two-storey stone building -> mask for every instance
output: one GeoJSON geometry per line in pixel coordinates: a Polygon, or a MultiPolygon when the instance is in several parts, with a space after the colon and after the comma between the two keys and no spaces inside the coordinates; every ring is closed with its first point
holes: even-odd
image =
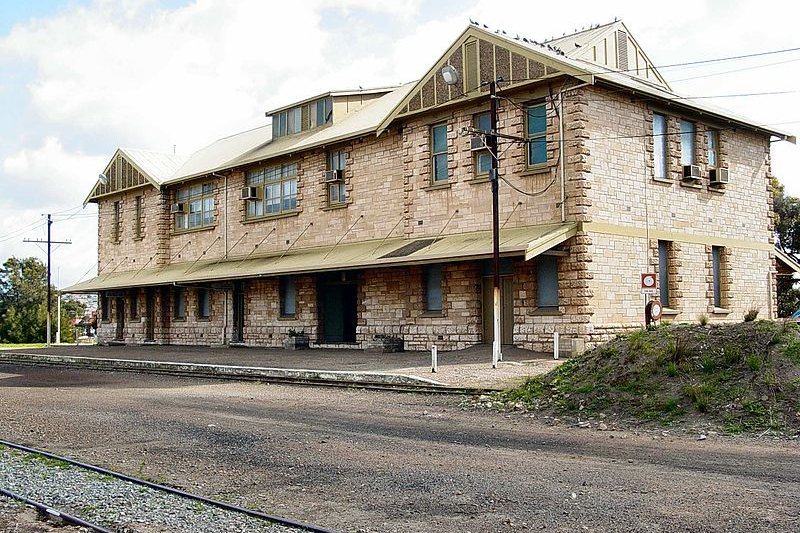
{"type": "Polygon", "coordinates": [[[751,308],[775,317],[775,258],[770,181],[770,141],[789,137],[700,102],[677,96],[620,21],[542,44],[470,26],[418,82],[394,88],[332,92],[270,111],[271,125],[225,138],[188,157],[118,149],[87,199],[99,205],[99,275],[69,290],[101,293],[100,341],[280,346],[290,330],[306,332],[316,345],[364,345],[377,336],[400,337],[409,349],[426,349],[433,343],[452,350],[492,340],[491,155],[480,132],[490,129],[487,80],[498,80],[500,208],[502,343],[543,350],[558,330],[577,350],[644,323],[640,273],[655,271],[666,320],[694,320],[705,314],[713,321],[738,320],[751,308]],[[448,64],[460,74],[458,82],[449,86],[439,73],[448,64]]]}

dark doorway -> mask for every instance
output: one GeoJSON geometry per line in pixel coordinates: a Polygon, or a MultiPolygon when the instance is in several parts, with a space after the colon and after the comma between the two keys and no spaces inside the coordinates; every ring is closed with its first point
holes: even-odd
{"type": "Polygon", "coordinates": [[[114,340],[118,341],[122,341],[124,337],[125,315],[125,301],[123,297],[118,297],[115,299],[116,315],[116,327],[115,336],[114,340]]]}
{"type": "Polygon", "coordinates": [[[231,342],[238,343],[244,342],[244,328],[245,306],[245,284],[241,281],[234,282],[232,296],[233,302],[233,325],[231,335],[231,342]]]}
{"type": "Polygon", "coordinates": [[[357,275],[352,272],[339,272],[321,275],[318,279],[318,301],[320,321],[320,341],[324,343],[350,343],[356,341],[357,312],[358,297],[357,290],[357,275]]]}
{"type": "MultiPolygon", "coordinates": [[[[501,344],[513,344],[513,278],[509,276],[501,276],[500,280],[501,292],[501,344]]],[[[493,277],[483,277],[483,338],[485,343],[491,343],[494,341],[493,316],[494,314],[493,277]]]]}
{"type": "Polygon", "coordinates": [[[149,287],[145,289],[145,341],[149,341],[151,342],[155,340],[155,293],[154,288],[149,287]]]}

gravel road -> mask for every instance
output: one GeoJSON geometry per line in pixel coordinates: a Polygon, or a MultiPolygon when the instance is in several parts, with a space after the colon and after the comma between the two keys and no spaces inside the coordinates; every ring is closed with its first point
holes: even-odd
{"type": "Polygon", "coordinates": [[[514,532],[527,530],[621,532],[800,532],[800,454],[797,441],[723,437],[711,434],[705,441],[681,430],[600,431],[548,423],[523,414],[502,414],[464,409],[459,398],[439,396],[207,381],[154,376],[0,366],[0,437],[184,488],[189,491],[336,529],[354,532],[514,532]]]}

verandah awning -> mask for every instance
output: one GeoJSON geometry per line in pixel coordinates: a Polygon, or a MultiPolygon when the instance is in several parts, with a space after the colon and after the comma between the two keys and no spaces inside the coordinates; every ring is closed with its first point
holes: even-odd
{"type": "MultiPolygon", "coordinates": [[[[401,238],[368,241],[294,250],[266,255],[233,257],[223,260],[178,263],[159,268],[149,268],[106,273],[67,288],[62,292],[87,292],[178,283],[185,284],[294,274],[432,263],[448,260],[458,261],[490,257],[492,253],[492,231],[482,231],[460,234],[409,239],[401,238]]],[[[577,223],[541,225],[500,230],[500,253],[504,256],[524,256],[528,260],[576,235],[577,223]]]]}

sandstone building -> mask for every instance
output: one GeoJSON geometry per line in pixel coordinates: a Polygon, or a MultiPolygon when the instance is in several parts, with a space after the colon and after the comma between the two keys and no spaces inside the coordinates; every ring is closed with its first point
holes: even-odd
{"type": "Polygon", "coordinates": [[[188,157],[119,148],[86,200],[99,204],[98,276],[68,289],[101,294],[100,340],[105,342],[280,346],[290,330],[305,332],[317,346],[364,346],[379,336],[399,337],[408,349],[457,349],[492,340],[491,156],[480,133],[489,129],[488,80],[499,80],[499,143],[502,342],[536,350],[547,349],[556,330],[577,350],[644,323],[640,273],[655,272],[665,320],[739,321],[750,308],[774,318],[776,261],[770,181],[770,141],[790,137],[711,106],[676,95],[621,21],[544,43],[469,26],[418,82],[392,88],[331,92],[269,111],[270,125],[222,139],[188,157]],[[449,64],[461,75],[457,84],[448,86],[439,72],[449,64]]]}

